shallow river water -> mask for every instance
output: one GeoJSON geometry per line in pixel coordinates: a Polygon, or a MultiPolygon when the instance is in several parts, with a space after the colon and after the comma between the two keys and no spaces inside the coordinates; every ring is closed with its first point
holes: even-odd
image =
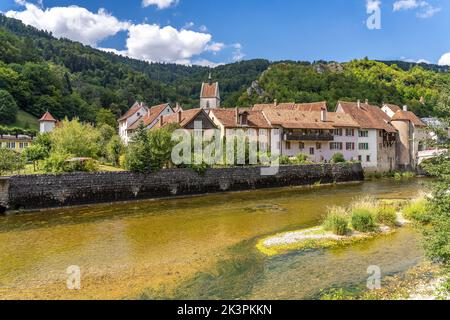
{"type": "Polygon", "coordinates": [[[296,252],[269,258],[261,255],[255,248],[255,243],[262,237],[280,232],[316,226],[330,205],[348,205],[355,197],[369,195],[382,199],[407,199],[415,197],[421,190],[426,190],[427,180],[412,180],[400,182],[386,180],[356,184],[309,188],[290,188],[212,195],[190,198],[101,205],[57,210],[13,216],[0,217],[0,299],[133,299],[137,298],[230,299],[300,299],[315,298],[323,290],[336,287],[358,288],[366,283],[368,266],[375,265],[381,268],[383,276],[404,272],[420,263],[424,259],[419,236],[412,228],[403,228],[391,235],[383,236],[344,248],[306,252],[296,252]],[[67,268],[71,266],[79,266],[81,273],[81,290],[67,290],[67,268]]]}

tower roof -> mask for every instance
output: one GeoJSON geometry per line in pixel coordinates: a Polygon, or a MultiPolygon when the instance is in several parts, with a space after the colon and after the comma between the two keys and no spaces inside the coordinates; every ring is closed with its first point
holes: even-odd
{"type": "Polygon", "coordinates": [[[39,121],[42,122],[57,122],[57,120],[47,111],[42,117],[39,121]]]}
{"type": "Polygon", "coordinates": [[[203,83],[202,86],[201,94],[201,98],[218,98],[219,96],[219,86],[218,82],[214,83],[203,83]]]}

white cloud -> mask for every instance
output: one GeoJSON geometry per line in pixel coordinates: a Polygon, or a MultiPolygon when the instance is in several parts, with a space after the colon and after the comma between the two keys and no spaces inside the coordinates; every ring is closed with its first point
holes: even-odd
{"type": "Polygon", "coordinates": [[[185,64],[194,56],[202,53],[208,50],[209,43],[213,37],[209,34],[201,33],[183,29],[178,30],[170,26],[162,27],[155,24],[139,24],[130,27],[127,42],[127,51],[129,56],[139,59],[150,61],[177,62],[185,64]]]}
{"type": "Polygon", "coordinates": [[[442,56],[438,62],[439,65],[443,66],[447,65],[445,66],[450,66],[450,52],[448,53],[446,53],[443,55],[442,56]]]}
{"type": "Polygon", "coordinates": [[[418,12],[417,15],[420,18],[429,18],[433,16],[437,13],[441,11],[442,9],[440,8],[429,6],[425,8],[424,9],[422,12],[418,12]]]}
{"type": "Polygon", "coordinates": [[[394,6],[394,11],[406,10],[418,8],[419,6],[423,6],[427,3],[425,1],[409,0],[399,0],[401,1],[396,1],[393,6],[394,6]]]}
{"type": "Polygon", "coordinates": [[[196,60],[192,63],[195,65],[204,66],[204,67],[217,68],[215,67],[225,64],[223,63],[218,63],[212,62],[206,59],[199,59],[201,60],[196,60]]]}
{"type": "MultiPolygon", "coordinates": [[[[164,27],[154,24],[143,23],[137,25],[121,21],[101,8],[97,13],[93,13],[84,8],[76,6],[62,7],[57,7],[42,9],[35,5],[22,0],[15,0],[26,7],[21,11],[8,11],[5,15],[21,20],[26,24],[51,32],[57,37],[63,37],[96,47],[101,41],[122,31],[128,31],[125,50],[119,50],[112,48],[98,48],[105,51],[138,59],[154,62],[163,62],[185,64],[190,64],[194,63],[213,66],[215,63],[203,59],[199,56],[208,52],[216,54],[227,47],[224,43],[212,41],[212,34],[187,30],[195,24],[190,22],[183,28],[177,29],[169,25],[164,27]]],[[[243,56],[241,49],[234,45],[235,50],[233,54],[239,61],[243,56]]]]}
{"type": "Polygon", "coordinates": [[[207,32],[208,30],[208,29],[205,25],[201,25],[199,29],[201,32],[207,32]]]}
{"type": "Polygon", "coordinates": [[[419,9],[417,13],[417,17],[422,18],[429,18],[433,16],[437,13],[441,11],[441,8],[437,7],[435,7],[428,2],[423,0],[400,0],[395,2],[394,1],[393,10],[396,11],[401,11],[406,10],[419,9]]]}
{"type": "Polygon", "coordinates": [[[157,6],[158,9],[165,9],[175,5],[178,4],[179,0],[142,0],[142,6],[144,7],[153,6],[151,5],[157,6]]]}
{"type": "Polygon", "coordinates": [[[18,19],[28,25],[51,32],[57,37],[62,37],[81,42],[85,44],[95,46],[101,41],[120,32],[118,31],[126,30],[129,26],[129,22],[122,22],[110,14],[104,9],[99,9],[98,13],[93,13],[84,8],[76,6],[62,7],[55,7],[48,9],[42,9],[33,4],[19,0],[18,4],[23,4],[26,10],[20,11],[10,11],[6,12],[6,16],[18,19]]]}
{"type": "Polygon", "coordinates": [[[206,50],[208,51],[212,51],[212,52],[216,53],[223,50],[225,48],[225,44],[220,42],[213,42],[212,44],[207,46],[206,50]]]}
{"type": "Polygon", "coordinates": [[[431,62],[425,59],[420,59],[415,62],[419,64],[423,63],[427,64],[431,64],[431,62]]]}

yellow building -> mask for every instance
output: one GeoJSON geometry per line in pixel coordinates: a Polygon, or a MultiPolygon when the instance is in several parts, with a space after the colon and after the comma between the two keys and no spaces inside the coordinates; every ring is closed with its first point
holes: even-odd
{"type": "Polygon", "coordinates": [[[20,152],[24,149],[32,145],[33,140],[30,136],[24,135],[0,135],[0,145],[1,147],[20,152]]]}

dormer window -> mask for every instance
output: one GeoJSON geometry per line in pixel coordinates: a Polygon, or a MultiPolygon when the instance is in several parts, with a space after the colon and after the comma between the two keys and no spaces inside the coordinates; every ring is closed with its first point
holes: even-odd
{"type": "Polygon", "coordinates": [[[239,124],[243,126],[247,126],[248,124],[248,114],[249,113],[245,112],[239,115],[239,124]]]}

